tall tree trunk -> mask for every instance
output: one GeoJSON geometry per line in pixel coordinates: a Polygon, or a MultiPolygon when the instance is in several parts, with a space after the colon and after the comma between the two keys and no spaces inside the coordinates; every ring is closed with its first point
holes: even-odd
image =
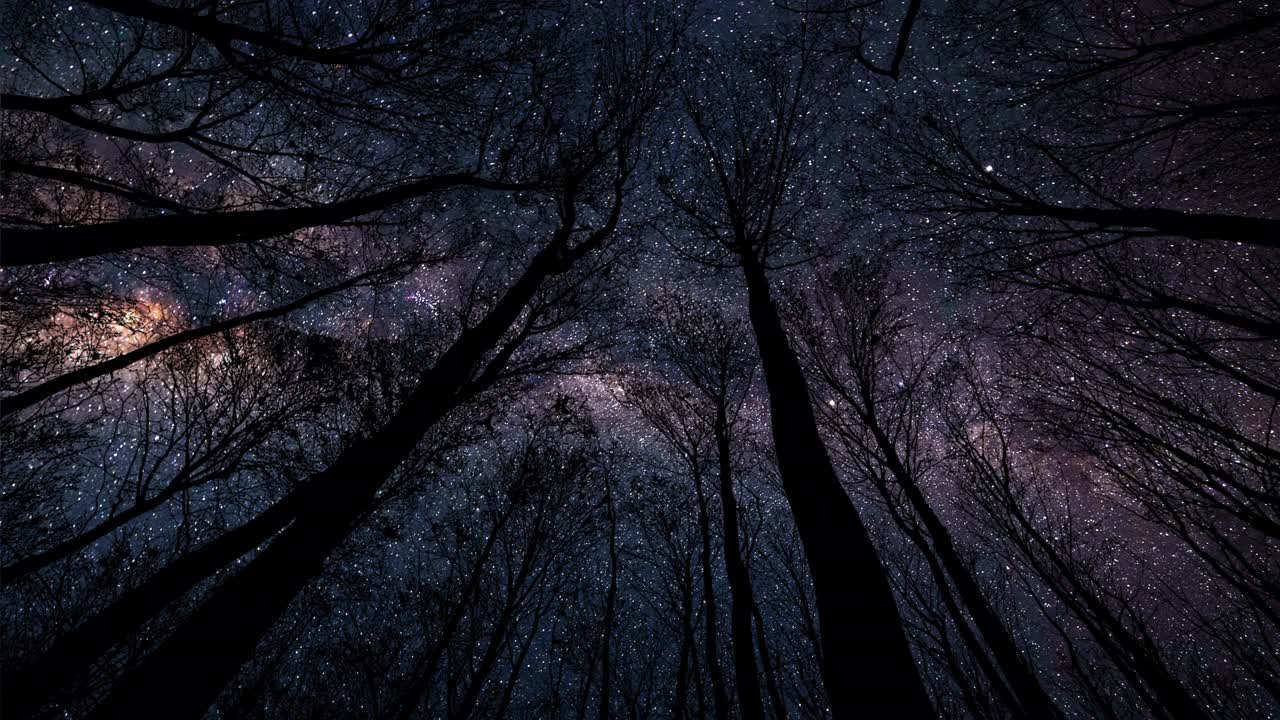
{"type": "Polygon", "coordinates": [[[1085,628],[1156,717],[1172,720],[1206,720],[1209,716],[1188,690],[1167,666],[1153,642],[1148,628],[1141,625],[1133,629],[1108,606],[1107,599],[1088,574],[1082,574],[1068,553],[1063,553],[1056,540],[1049,538],[1024,511],[1005,471],[991,466],[978,450],[969,443],[964,449],[972,471],[995,491],[998,510],[1008,515],[1003,521],[1005,534],[1048,588],[1085,628]]]}
{"type": "MultiPolygon", "coordinates": [[[[937,555],[918,526],[910,522],[888,492],[887,486],[882,482],[875,482],[877,489],[885,500],[890,514],[895,523],[907,538],[917,547],[929,568],[936,590],[964,645],[990,685],[991,693],[998,698],[1003,705],[1016,714],[1021,712],[1018,700],[1004,678],[997,669],[989,655],[988,648],[979,641],[953,592],[937,555]]],[[[964,684],[964,674],[960,672],[958,663],[951,663],[951,648],[947,647],[948,659],[959,684],[964,684]]],[[[976,701],[970,688],[961,687],[966,703],[976,708],[976,701]]],[[[975,711],[975,716],[983,715],[975,711]]]]}
{"type": "Polygon", "coordinates": [[[775,720],[785,720],[788,716],[777,679],[776,671],[769,649],[763,618],[758,605],[753,596],[753,603],[751,609],[757,646],[764,674],[771,707],[775,720]]]}
{"type": "MultiPolygon", "coordinates": [[[[322,569],[327,557],[343,542],[399,464],[412,452],[426,431],[450,411],[485,355],[496,347],[549,275],[564,271],[570,262],[603,240],[602,228],[570,254],[567,242],[575,224],[574,203],[564,202],[564,217],[552,241],[536,255],[524,273],[476,326],[467,329],[425,374],[392,419],[376,433],[353,444],[335,462],[309,482],[317,489],[309,494],[295,521],[243,570],[214,591],[180,628],[120,681],[90,717],[102,719],[131,716],[147,711],[173,718],[199,718],[295,597],[322,569]],[[183,693],[166,697],[158,708],[155,688],[182,687],[183,693]]],[[[615,205],[610,231],[620,208],[615,205]]]]}
{"type": "Polygon", "coordinates": [[[695,469],[693,478],[698,502],[698,517],[702,548],[700,559],[702,572],[704,601],[703,605],[706,618],[704,640],[704,649],[709,677],[711,681],[715,716],[716,720],[728,720],[729,701],[725,681],[718,657],[718,613],[714,585],[714,578],[712,564],[712,545],[708,501],[703,489],[701,472],[697,470],[698,459],[694,456],[693,463],[695,469]]]}
{"type": "Polygon", "coordinates": [[[196,586],[265,542],[291,522],[311,487],[305,485],[297,488],[249,521],[170,563],[140,585],[126,593],[107,607],[54,642],[47,651],[24,666],[3,676],[5,709],[10,717],[27,718],[55,697],[59,689],[86,675],[93,662],[112,647],[124,641],[147,621],[196,586]]]}
{"type": "Polygon", "coordinates": [[[423,698],[433,681],[441,659],[479,588],[482,577],[500,533],[515,509],[515,503],[509,503],[489,533],[484,546],[469,570],[462,594],[450,608],[444,623],[430,646],[415,666],[410,683],[401,700],[401,709],[397,717],[401,720],[410,720],[417,712],[423,698]]]}
{"type": "Polygon", "coordinates": [[[741,553],[737,505],[733,484],[732,461],[726,405],[728,401],[722,394],[717,400],[714,434],[717,442],[725,565],[731,594],[731,638],[740,715],[743,720],[764,720],[764,710],[757,666],[753,649],[751,609],[754,603],[751,581],[741,553]]]}
{"type": "Polygon", "coordinates": [[[0,587],[8,588],[30,575],[48,566],[79,552],[135,519],[161,506],[179,491],[188,488],[186,484],[179,482],[169,484],[156,494],[136,502],[75,536],[57,544],[48,549],[15,561],[0,571],[0,587]]]}
{"type": "MultiPolygon", "coordinates": [[[[932,508],[898,454],[896,447],[882,428],[875,413],[870,387],[865,385],[861,389],[866,409],[864,421],[872,433],[881,454],[881,460],[902,489],[915,513],[919,517],[928,536],[934,554],[954,584],[959,595],[1014,694],[1024,716],[1050,719],[1060,717],[1061,713],[1045,691],[999,615],[991,605],[968,564],[964,560],[955,546],[948,529],[932,508]]],[[[975,647],[975,654],[983,651],[975,647]]],[[[939,576],[939,583],[946,581],[939,576]]]]}
{"type": "Polygon", "coordinates": [[[493,626],[479,663],[471,674],[462,698],[457,706],[450,708],[448,717],[452,720],[468,720],[478,704],[488,679],[494,668],[516,620],[516,615],[520,608],[525,583],[532,577],[535,584],[541,580],[542,571],[537,568],[538,545],[540,541],[536,532],[525,548],[517,575],[509,582],[507,594],[497,621],[493,626]]]}
{"type": "MultiPolygon", "coordinates": [[[[128,591],[106,608],[60,638],[44,653],[16,671],[1,675],[5,708],[12,717],[26,717],[53,699],[60,688],[87,674],[93,662],[112,647],[125,641],[150,619],[198,585],[261,545],[293,521],[307,501],[306,495],[317,489],[310,482],[297,487],[251,520],[171,562],[136,588],[128,591]]],[[[463,402],[488,388],[496,378],[496,372],[487,372],[472,383],[457,400],[463,402]]],[[[494,370],[510,356],[511,347],[505,347],[489,365],[494,370]]]]}
{"type": "Polygon", "coordinates": [[[617,517],[609,481],[606,478],[606,510],[609,523],[608,549],[609,559],[609,584],[606,592],[601,653],[601,692],[599,704],[598,720],[606,720],[610,717],[612,688],[612,641],[616,618],[619,562],[617,542],[617,517]]]}
{"type": "MultiPolygon", "coordinates": [[[[406,183],[363,196],[313,206],[134,218],[99,224],[41,228],[3,228],[6,240],[0,247],[0,268],[51,262],[66,262],[122,251],[153,247],[211,247],[256,241],[288,234],[300,229],[337,224],[431,194],[464,187],[505,191],[532,190],[534,186],[494,181],[466,174],[443,174],[406,183]]],[[[28,106],[21,109],[44,110],[39,106],[58,101],[5,95],[5,99],[28,106]]],[[[99,125],[93,129],[104,130],[111,126],[99,125]]],[[[58,114],[61,119],[68,119],[68,114],[58,114]]]]}
{"type": "Polygon", "coordinates": [[[544,605],[537,610],[512,666],[512,670],[503,689],[501,697],[493,714],[494,718],[504,718],[508,716],[507,712],[513,699],[515,690],[530,650],[537,639],[542,620],[547,609],[544,605]]]}
{"type": "Polygon", "coordinates": [[[693,612],[691,580],[682,587],[680,614],[681,639],[679,651],[679,660],[677,666],[674,707],[672,715],[674,720],[687,720],[688,716],[689,675],[691,655],[693,650],[694,642],[692,619],[693,612]]]}
{"type": "Polygon", "coordinates": [[[920,719],[937,717],[910,651],[894,596],[872,543],[853,504],[838,479],[818,431],[807,384],[773,302],[764,269],[757,259],[747,253],[743,258],[750,317],[757,340],[770,401],[772,433],[784,489],[804,546],[817,600],[822,649],[822,673],[834,720],[877,718],[903,718],[920,719]]]}

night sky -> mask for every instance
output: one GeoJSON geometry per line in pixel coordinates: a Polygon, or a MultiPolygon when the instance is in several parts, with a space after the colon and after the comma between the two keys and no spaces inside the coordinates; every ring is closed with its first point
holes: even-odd
{"type": "Polygon", "coordinates": [[[755,720],[885,718],[1280,719],[1280,8],[1268,1],[908,0],[762,2],[435,0],[9,0],[0,8],[0,503],[3,713],[9,718],[702,718],[755,720]]]}

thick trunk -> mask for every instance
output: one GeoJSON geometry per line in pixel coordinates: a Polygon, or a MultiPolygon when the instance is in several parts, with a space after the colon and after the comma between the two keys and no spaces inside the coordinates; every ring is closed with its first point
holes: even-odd
{"type": "Polygon", "coordinates": [[[783,487],[799,530],[812,577],[817,602],[822,648],[822,673],[834,720],[877,718],[931,718],[936,717],[910,651],[894,596],[871,540],[855,508],[836,475],[818,430],[805,378],[774,306],[764,269],[753,257],[745,256],[743,266],[747,286],[750,317],[756,335],[770,401],[771,426],[783,487]]]}
{"type": "Polygon", "coordinates": [[[172,718],[200,718],[298,593],[321,571],[328,556],[343,542],[399,464],[412,452],[425,432],[449,412],[487,352],[495,348],[548,276],[563,269],[568,257],[567,242],[574,223],[571,202],[567,214],[551,244],[538,253],[524,273],[476,327],[465,330],[458,339],[421,378],[417,387],[390,421],[377,432],[348,448],[332,465],[309,482],[316,490],[307,494],[295,520],[243,570],[214,591],[208,600],[165,642],[119,681],[91,718],[128,717],[146,711],[172,718]],[[183,687],[181,695],[167,696],[159,707],[155,688],[183,687]]]}
{"type": "Polygon", "coordinates": [[[753,649],[751,611],[754,601],[750,578],[740,549],[737,506],[733,485],[732,461],[725,401],[722,396],[717,405],[717,415],[714,426],[719,459],[720,495],[722,508],[725,562],[731,595],[731,623],[732,653],[735,669],[736,687],[741,720],[764,720],[764,710],[758,672],[753,649]]]}
{"type": "Polygon", "coordinates": [[[4,675],[5,708],[10,717],[26,718],[52,700],[60,689],[86,674],[97,658],[132,635],[146,622],[201,582],[211,577],[260,545],[290,523],[301,506],[307,485],[296,489],[248,522],[170,563],[153,576],[59,639],[45,653],[14,672],[4,675]]]}

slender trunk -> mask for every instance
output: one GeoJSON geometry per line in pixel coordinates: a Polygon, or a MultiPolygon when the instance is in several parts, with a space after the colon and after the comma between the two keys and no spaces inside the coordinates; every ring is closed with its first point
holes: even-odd
{"type": "Polygon", "coordinates": [[[603,620],[604,628],[601,651],[601,691],[598,720],[608,720],[610,715],[612,687],[612,637],[614,629],[618,588],[618,569],[619,563],[617,543],[617,517],[610,488],[606,480],[606,510],[610,528],[608,540],[609,566],[609,584],[606,594],[604,616],[603,620]]]}
{"type": "MultiPolygon", "coordinates": [[[[935,553],[919,530],[908,525],[901,513],[897,512],[890,501],[891,513],[896,524],[920,551],[928,566],[936,588],[945,608],[955,624],[956,631],[990,685],[992,693],[1008,708],[1016,714],[1020,711],[1018,700],[991,660],[986,647],[978,640],[971,627],[947,581],[947,577],[935,553]]],[[[962,673],[955,675],[958,684],[965,685],[962,689],[968,698],[970,692],[962,673]]],[[[882,489],[883,496],[888,500],[886,489],[882,489]]]]}
{"type": "MultiPolygon", "coordinates": [[[[690,658],[692,666],[692,675],[696,692],[697,708],[697,718],[709,718],[706,685],[705,679],[702,672],[699,656],[697,652],[691,652],[690,658]]],[[[695,642],[691,634],[691,642],[695,642]]]]}
{"type": "Polygon", "coordinates": [[[764,710],[755,655],[753,649],[751,609],[754,604],[751,582],[740,548],[737,504],[733,486],[732,459],[726,408],[727,398],[718,397],[714,429],[719,459],[720,491],[725,565],[731,594],[731,638],[739,709],[742,720],[764,720],[764,710]]]}
{"type": "Polygon", "coordinates": [[[535,574],[538,551],[536,535],[526,548],[516,577],[511,580],[501,613],[493,628],[479,663],[471,674],[470,680],[459,704],[449,710],[450,720],[468,720],[480,699],[485,686],[503,648],[507,643],[509,633],[516,620],[516,614],[520,608],[522,591],[526,582],[535,574]]]}
{"type": "Polygon", "coordinates": [[[4,674],[5,708],[10,717],[26,718],[52,700],[60,689],[86,674],[97,658],[132,635],[147,621],[200,583],[259,546],[289,524],[301,506],[308,486],[300,486],[246,523],[170,563],[140,585],[126,593],[110,605],[54,642],[50,649],[14,672],[4,674]]]}
{"type": "Polygon", "coordinates": [[[482,577],[499,535],[515,508],[515,504],[511,503],[504,510],[491,530],[484,546],[469,570],[466,584],[462,594],[450,609],[443,626],[415,668],[410,687],[405,691],[398,720],[409,720],[416,714],[424,696],[431,685],[442,657],[479,588],[482,577]]]}
{"type": "Polygon", "coordinates": [[[817,602],[823,654],[822,673],[834,720],[874,718],[932,718],[936,716],[912,656],[892,590],[862,521],[835,473],[826,448],[819,435],[807,384],[773,303],[764,269],[753,256],[743,256],[750,316],[760,352],[770,403],[772,433],[784,490],[792,510],[810,568],[817,602]]]}
{"type": "Polygon", "coordinates": [[[775,720],[785,720],[788,716],[777,679],[776,671],[769,649],[763,618],[758,605],[754,598],[750,609],[754,622],[754,627],[756,638],[756,644],[759,651],[761,663],[766,681],[766,685],[772,710],[775,720]]]}
{"type": "MultiPolygon", "coordinates": [[[[939,618],[936,625],[940,646],[939,650],[943,658],[943,664],[952,677],[956,679],[956,685],[962,701],[969,712],[969,717],[978,718],[990,717],[994,715],[992,707],[989,702],[984,702],[990,698],[980,697],[977,691],[968,681],[968,677],[961,665],[954,645],[948,637],[945,626],[945,620],[939,618]]],[[[1016,706],[1010,705],[1016,717],[1024,717],[1017,714],[1016,706]]]]}
{"type": "MultiPolygon", "coordinates": [[[[571,257],[566,244],[575,222],[573,203],[568,201],[562,223],[551,243],[537,254],[523,274],[476,327],[466,329],[457,340],[421,378],[417,387],[390,421],[374,434],[357,442],[310,482],[318,489],[309,494],[296,519],[242,571],[215,590],[207,601],[165,642],[118,682],[91,718],[131,717],[144,710],[174,718],[200,718],[294,598],[322,569],[327,557],[343,542],[399,464],[412,452],[425,432],[451,410],[486,353],[495,348],[548,276],[564,270],[571,257]],[[155,688],[183,687],[184,691],[157,708],[155,688]]],[[[598,230],[592,240],[603,240],[598,230]]]]}
{"type": "Polygon", "coordinates": [[[9,588],[31,574],[68,557],[88,547],[103,537],[122,527],[133,520],[157,508],[176,493],[179,488],[171,485],[160,492],[132,505],[79,534],[46,550],[23,558],[14,562],[0,570],[0,587],[9,588]]]}
{"type": "Polygon", "coordinates": [[[682,588],[681,595],[680,615],[681,639],[677,669],[673,715],[674,720],[685,720],[688,716],[689,674],[691,655],[694,643],[692,620],[692,581],[690,577],[682,588]]]}
{"type": "MultiPolygon", "coordinates": [[[[704,640],[707,669],[711,681],[715,716],[716,720],[728,720],[729,701],[725,681],[718,657],[718,614],[712,565],[712,546],[708,502],[702,487],[701,473],[695,469],[694,481],[698,505],[698,516],[702,548],[700,557],[703,583],[703,605],[706,618],[704,640]]],[[[695,468],[698,460],[694,458],[695,468]]]]}
{"type": "MultiPolygon", "coordinates": [[[[958,593],[1016,698],[1025,716],[1047,719],[1061,717],[1061,713],[1045,691],[999,615],[991,605],[968,564],[964,561],[954,543],[947,527],[933,510],[877,419],[869,387],[863,386],[862,395],[867,408],[864,420],[874,437],[881,454],[881,461],[891,473],[907,497],[914,512],[919,517],[928,536],[933,553],[953,582],[958,593]]],[[[980,648],[974,647],[975,654],[982,652],[980,648]]],[[[938,577],[939,583],[945,583],[945,579],[938,577]]],[[[963,617],[958,617],[956,622],[963,622],[963,617]]]]}
{"type": "Polygon", "coordinates": [[[1085,627],[1155,716],[1175,720],[1206,720],[1208,716],[1181,681],[1170,671],[1151,642],[1147,628],[1131,629],[1122,618],[1115,615],[1091,582],[1091,577],[1080,573],[1068,554],[1062,554],[1055,541],[1048,538],[1024,512],[1016,492],[1009,485],[1008,477],[988,464],[970,447],[965,450],[970,457],[971,466],[980,475],[980,481],[993,485],[999,509],[1008,515],[1004,520],[1006,535],[1045,584],[1085,627]]]}
{"type": "Polygon", "coordinates": [[[517,684],[529,652],[537,637],[545,611],[545,607],[538,610],[534,617],[528,632],[521,645],[499,702],[492,717],[503,718],[507,717],[507,711],[512,701],[517,684]]]}
{"type": "Polygon", "coordinates": [[[591,689],[594,683],[595,668],[597,664],[597,657],[598,647],[592,642],[592,649],[589,663],[586,669],[578,699],[576,715],[577,720],[585,720],[588,711],[590,698],[591,689]]]}
{"type": "MultiPolygon", "coordinates": [[[[1055,594],[1083,623],[1090,633],[1157,716],[1179,720],[1207,720],[1208,716],[1179,680],[1175,677],[1146,639],[1144,631],[1134,632],[1106,606],[1105,602],[1079,579],[1070,575],[1054,577],[1058,572],[1070,572],[1065,562],[1039,533],[1031,530],[1031,542],[1045,549],[1051,569],[1033,565],[1055,594]]],[[[1028,518],[1018,517],[1025,530],[1031,528],[1028,518]]]]}

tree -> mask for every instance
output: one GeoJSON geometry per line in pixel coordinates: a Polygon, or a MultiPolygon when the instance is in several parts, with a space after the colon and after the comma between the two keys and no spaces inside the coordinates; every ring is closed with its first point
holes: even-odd
{"type": "MultiPolygon", "coordinates": [[[[1038,680],[1027,658],[973,573],[971,562],[963,556],[951,532],[926,496],[921,481],[929,462],[923,457],[925,406],[930,390],[927,379],[939,370],[940,343],[935,342],[917,350],[908,347],[906,334],[910,327],[909,313],[890,274],[889,261],[854,257],[842,268],[821,281],[810,299],[814,309],[797,308],[797,344],[830,398],[822,423],[838,439],[859,474],[870,479],[900,528],[932,562],[946,570],[934,578],[945,598],[952,591],[941,586],[952,585],[976,627],[983,645],[972,644],[970,651],[978,655],[989,651],[1003,677],[987,677],[993,687],[1003,688],[1006,681],[1015,699],[1014,713],[1051,718],[1060,713],[1038,680]]],[[[958,612],[952,619],[962,628],[968,623],[958,612]]]]}
{"type": "Polygon", "coordinates": [[[772,298],[767,270],[797,261],[785,256],[808,229],[802,223],[817,200],[817,191],[802,171],[813,157],[820,134],[818,106],[824,92],[801,31],[801,50],[789,55],[782,49],[737,59],[748,71],[731,77],[723,67],[710,64],[700,69],[706,80],[686,93],[685,107],[696,141],[686,164],[659,188],[685,217],[691,234],[702,242],[698,249],[681,247],[682,254],[711,263],[741,267],[746,286],[749,315],[756,338],[769,397],[772,435],[785,491],[802,538],[818,602],[823,651],[823,676],[835,718],[853,717],[865,711],[929,718],[933,712],[904,636],[894,598],[858,512],[838,480],[818,430],[807,383],[772,298]],[[707,107],[732,107],[733,114],[713,117],[707,107]]]}
{"type": "MultiPolygon", "coordinates": [[[[688,422],[696,423],[700,435],[709,427],[714,444],[718,472],[724,566],[732,596],[731,609],[731,646],[740,716],[763,720],[764,710],[752,630],[752,609],[757,605],[742,548],[732,437],[754,373],[754,364],[748,350],[746,330],[741,322],[730,322],[712,310],[698,310],[696,298],[673,294],[658,298],[659,311],[647,329],[657,361],[670,366],[696,397],[660,403],[646,402],[645,395],[653,396],[653,389],[642,390],[635,403],[690,466],[699,498],[699,515],[706,534],[706,512],[701,489],[701,460],[697,455],[702,438],[689,436],[688,422]],[[674,412],[685,417],[662,417],[663,412],[674,412]]],[[[704,575],[710,583],[710,574],[704,563],[704,575]]],[[[709,616],[708,628],[715,625],[709,616]]]]}

